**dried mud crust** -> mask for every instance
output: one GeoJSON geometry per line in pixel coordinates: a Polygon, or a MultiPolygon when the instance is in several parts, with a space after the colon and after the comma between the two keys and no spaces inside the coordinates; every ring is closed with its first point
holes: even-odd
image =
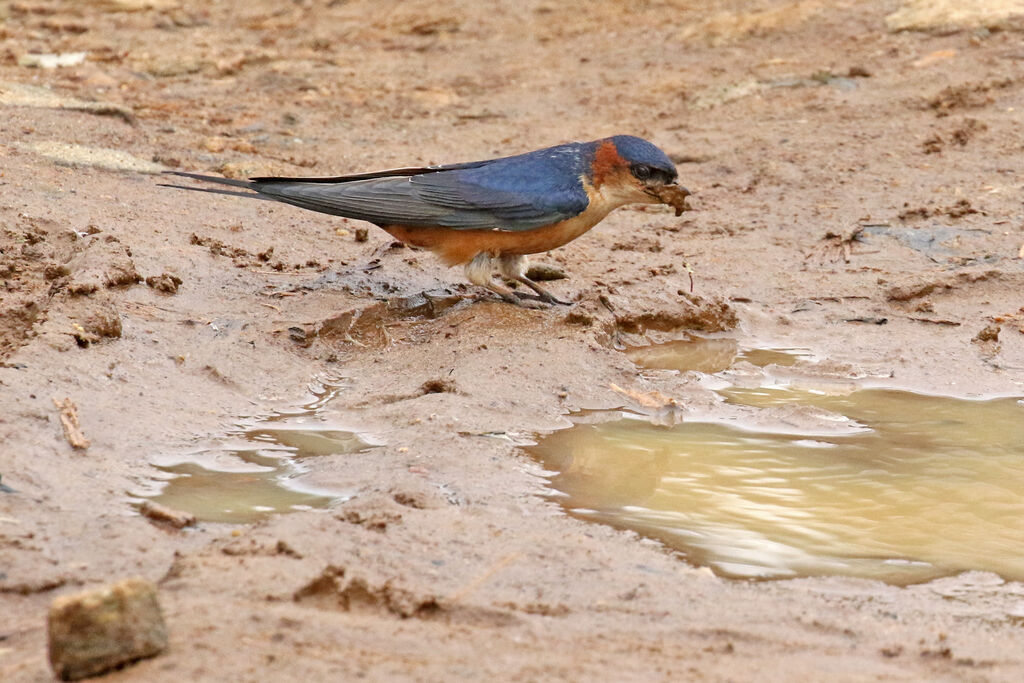
{"type": "Polygon", "coordinates": [[[0,271],[4,276],[3,284],[4,296],[0,305],[0,361],[36,335],[45,338],[51,344],[65,349],[70,339],[83,346],[109,338],[121,337],[121,322],[116,303],[107,291],[134,285],[141,280],[131,257],[131,251],[112,235],[102,236],[100,230],[92,225],[84,235],[58,226],[54,221],[23,221],[14,228],[5,225],[0,238],[0,271]]]}
{"type": "Polygon", "coordinates": [[[544,494],[542,473],[515,448],[593,409],[615,409],[638,397],[669,397],[673,406],[715,411],[718,399],[683,373],[638,369],[618,349],[699,334],[735,336],[744,344],[807,348],[844,368],[942,394],[1024,393],[1019,113],[1024,107],[1018,32],[886,33],[890,3],[763,2],[646,4],[468,3],[106,1],[87,4],[37,0],[0,6],[0,280],[0,544],[1,680],[47,679],[42,621],[52,597],[138,573],[158,582],[171,640],[167,653],[113,676],[143,680],[505,679],[742,680],[759,677],[821,678],[1024,679],[1016,584],[974,573],[907,590],[840,578],[762,584],[723,582],[629,533],[566,519],[544,494]],[[679,216],[659,205],[624,208],[571,244],[540,259],[566,275],[549,286],[572,306],[528,311],[495,301],[431,259],[365,224],[250,200],[161,188],[149,171],[177,168],[228,175],[324,175],[485,158],[624,132],[650,138],[676,160],[692,209],[679,216]],[[306,459],[304,482],[353,496],[329,510],[298,512],[234,530],[166,511],[134,516],[130,496],[151,483],[153,456],[181,454],[242,418],[295,409],[312,377],[332,380],[331,400],[317,399],[322,418],[379,437],[366,452],[306,459]],[[18,65],[23,54],[86,51],[80,65],[44,71],[18,65]]]}
{"type": "MultiPolygon", "coordinates": [[[[67,350],[72,343],[83,347],[122,335],[121,313],[116,293],[144,281],[134,262],[131,249],[117,237],[91,224],[81,232],[46,219],[17,218],[9,223],[0,222],[0,271],[3,275],[3,296],[0,300],[0,361],[31,340],[37,339],[59,350],[67,350]]],[[[166,272],[146,279],[149,286],[169,294],[175,293],[182,281],[180,277],[166,272]]]]}

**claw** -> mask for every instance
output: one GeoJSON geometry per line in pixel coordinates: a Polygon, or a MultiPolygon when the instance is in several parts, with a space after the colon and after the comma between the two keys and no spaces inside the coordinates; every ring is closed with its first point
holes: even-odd
{"type": "Polygon", "coordinates": [[[519,275],[515,279],[530,288],[536,293],[540,300],[546,303],[554,305],[562,305],[571,306],[573,302],[567,302],[559,299],[533,281],[523,275],[519,275]]]}

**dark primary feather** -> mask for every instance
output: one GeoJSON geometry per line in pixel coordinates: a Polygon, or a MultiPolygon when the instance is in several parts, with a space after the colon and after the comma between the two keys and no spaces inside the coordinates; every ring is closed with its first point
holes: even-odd
{"type": "MultiPolygon", "coordinates": [[[[212,188],[206,188],[194,187],[165,183],[161,183],[157,186],[194,191],[223,195],[250,198],[269,201],[278,201],[270,197],[250,192],[227,190],[212,188]]],[[[199,179],[215,181],[224,180],[223,178],[211,176],[199,176],[199,179]]],[[[169,174],[175,174],[175,172],[165,172],[169,174]]]]}
{"type": "Polygon", "coordinates": [[[303,208],[384,225],[402,225],[418,227],[444,226],[454,229],[494,229],[512,231],[530,230],[562,221],[582,213],[590,203],[580,179],[589,173],[594,143],[571,143],[512,157],[445,166],[401,169],[333,178],[254,178],[248,182],[184,173],[174,174],[250,189],[262,196],[303,208]]]}
{"type": "Polygon", "coordinates": [[[248,180],[260,182],[299,181],[313,183],[335,183],[395,176],[410,176],[446,170],[455,170],[475,167],[483,164],[490,163],[490,161],[479,161],[446,165],[440,165],[421,167],[409,167],[331,177],[288,177],[276,176],[254,177],[248,180]]]}

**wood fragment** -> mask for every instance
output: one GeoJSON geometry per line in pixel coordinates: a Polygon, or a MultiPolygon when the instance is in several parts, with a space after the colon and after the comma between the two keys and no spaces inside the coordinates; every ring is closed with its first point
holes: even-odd
{"type": "Polygon", "coordinates": [[[189,513],[173,509],[155,502],[146,500],[140,505],[139,510],[142,515],[155,522],[161,523],[179,529],[189,526],[194,526],[197,520],[195,516],[189,513]]]}
{"type": "Polygon", "coordinates": [[[55,406],[60,412],[60,419],[66,439],[73,448],[83,450],[89,448],[90,442],[82,433],[76,407],[70,398],[65,398],[62,402],[53,397],[53,402],[55,406]]]}
{"type": "Polygon", "coordinates": [[[932,318],[908,316],[907,319],[918,322],[949,326],[959,326],[963,323],[953,320],[932,318]]]}
{"type": "Polygon", "coordinates": [[[657,391],[646,393],[639,392],[622,388],[613,383],[609,383],[609,388],[618,393],[627,397],[642,407],[660,409],[678,405],[675,399],[657,391]]]}

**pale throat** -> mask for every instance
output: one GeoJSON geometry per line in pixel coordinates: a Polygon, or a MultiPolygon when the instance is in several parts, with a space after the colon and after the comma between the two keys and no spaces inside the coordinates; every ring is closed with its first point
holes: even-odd
{"type": "Polygon", "coordinates": [[[581,180],[590,200],[590,205],[586,213],[599,216],[598,221],[602,220],[610,212],[624,205],[635,203],[654,203],[658,202],[636,185],[628,182],[624,183],[618,182],[613,178],[596,187],[584,176],[581,180]]]}

